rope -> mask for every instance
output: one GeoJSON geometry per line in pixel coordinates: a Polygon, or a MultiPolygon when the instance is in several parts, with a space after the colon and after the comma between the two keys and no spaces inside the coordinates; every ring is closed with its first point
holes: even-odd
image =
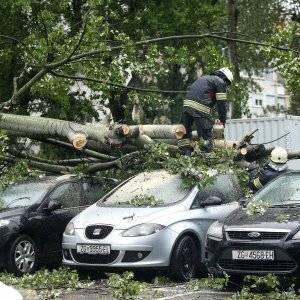
{"type": "Polygon", "coordinates": [[[289,132],[284,135],[278,138],[268,142],[256,144],[248,144],[251,145],[256,145],[265,144],[263,145],[268,144],[274,142],[288,135],[289,134],[291,133],[289,132]]]}

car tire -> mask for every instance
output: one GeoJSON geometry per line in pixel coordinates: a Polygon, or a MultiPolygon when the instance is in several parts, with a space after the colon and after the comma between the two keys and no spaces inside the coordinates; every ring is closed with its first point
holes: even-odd
{"type": "Polygon", "coordinates": [[[197,254],[197,247],[195,241],[191,237],[186,235],[180,238],[176,244],[172,254],[170,267],[169,270],[169,276],[173,281],[180,282],[184,282],[188,281],[194,277],[196,273],[198,264],[198,260],[200,260],[197,254]]]}
{"type": "Polygon", "coordinates": [[[26,235],[19,235],[11,244],[8,253],[8,257],[6,267],[7,271],[13,273],[17,276],[21,276],[26,273],[32,274],[37,268],[38,263],[37,259],[38,253],[36,244],[33,239],[26,235]]]}

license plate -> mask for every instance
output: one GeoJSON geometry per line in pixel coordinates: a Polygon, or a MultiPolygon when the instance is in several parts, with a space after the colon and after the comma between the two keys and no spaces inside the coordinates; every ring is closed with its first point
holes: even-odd
{"type": "Polygon", "coordinates": [[[105,245],[87,244],[77,244],[77,253],[80,254],[84,254],[101,255],[105,255],[110,254],[110,245],[105,245]]]}
{"type": "Polygon", "coordinates": [[[270,250],[232,250],[232,259],[235,260],[274,260],[274,251],[270,250]]]}

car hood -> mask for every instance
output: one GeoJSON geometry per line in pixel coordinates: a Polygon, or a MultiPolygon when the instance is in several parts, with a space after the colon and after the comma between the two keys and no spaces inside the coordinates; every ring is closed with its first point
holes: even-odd
{"type": "Polygon", "coordinates": [[[15,217],[19,217],[17,216],[23,215],[26,210],[26,207],[20,207],[18,208],[13,208],[5,209],[1,211],[0,212],[0,219],[5,219],[15,217]]]}
{"type": "Polygon", "coordinates": [[[166,207],[109,207],[92,205],[83,211],[73,219],[73,221],[75,228],[84,228],[88,225],[93,224],[109,224],[115,226],[116,229],[126,229],[135,225],[143,223],[152,222],[159,222],[159,224],[167,226],[170,221],[167,220],[173,215],[179,214],[186,209],[182,204],[166,207]],[[164,216],[168,216],[168,218],[163,218],[164,216]]]}
{"type": "Polygon", "coordinates": [[[299,226],[300,207],[276,207],[268,207],[264,213],[258,213],[251,215],[247,214],[246,209],[242,208],[237,209],[228,216],[225,221],[225,227],[236,227],[243,228],[241,227],[254,228],[273,228],[292,229],[299,226]],[[285,217],[287,221],[278,220],[279,214],[285,217]]]}

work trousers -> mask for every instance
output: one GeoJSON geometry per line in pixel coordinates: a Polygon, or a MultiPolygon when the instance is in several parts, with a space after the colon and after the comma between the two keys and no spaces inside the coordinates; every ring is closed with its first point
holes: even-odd
{"type": "Polygon", "coordinates": [[[203,139],[208,141],[213,139],[212,129],[213,127],[212,121],[212,117],[208,115],[207,116],[195,117],[191,115],[191,114],[187,112],[183,112],[182,116],[182,120],[184,127],[185,125],[186,133],[183,138],[189,138],[189,140],[192,136],[192,128],[194,122],[197,133],[199,139],[201,136],[203,139]]]}
{"type": "MultiPolygon", "coordinates": [[[[213,123],[211,115],[195,116],[195,115],[188,112],[189,111],[184,111],[182,114],[182,122],[185,127],[187,133],[183,136],[182,140],[184,140],[191,139],[192,135],[192,128],[194,123],[197,133],[199,139],[201,138],[206,141],[207,141],[207,146],[206,144],[202,150],[203,150],[207,152],[211,152],[213,148],[213,135],[212,131],[213,123]]],[[[180,141],[179,139],[178,145],[180,150],[182,150],[185,154],[189,155],[190,150],[191,152],[191,147],[189,146],[180,146],[180,141]]]]}

